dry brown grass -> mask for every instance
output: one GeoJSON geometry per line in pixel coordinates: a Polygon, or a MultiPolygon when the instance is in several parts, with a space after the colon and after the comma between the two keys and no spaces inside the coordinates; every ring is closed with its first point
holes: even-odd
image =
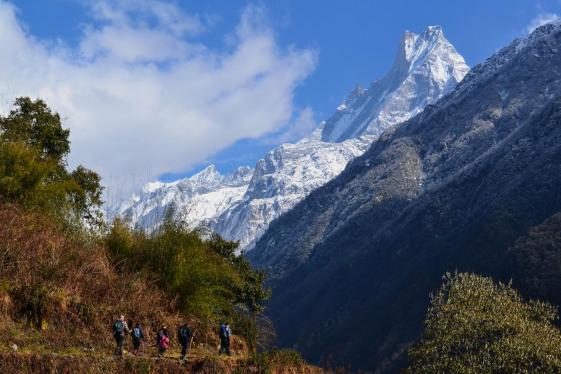
{"type": "Polygon", "coordinates": [[[32,355],[9,353],[0,355],[0,373],[16,373],[20,372],[33,373],[55,373],[59,374],[82,373],[96,374],[109,373],[140,373],[145,374],[152,373],[167,374],[196,372],[204,374],[227,373],[233,373],[235,369],[224,362],[207,360],[199,362],[195,365],[182,365],[176,360],[165,359],[159,360],[148,358],[127,358],[120,360],[109,357],[83,357],[52,355],[32,355]]]}
{"type": "Polygon", "coordinates": [[[162,323],[172,327],[179,323],[180,317],[176,312],[175,301],[151,284],[141,275],[117,273],[110,262],[104,248],[96,244],[69,240],[41,215],[25,212],[16,206],[2,204],[0,208],[0,292],[0,319],[5,321],[0,327],[0,332],[8,319],[34,328],[40,332],[38,342],[59,351],[70,347],[107,348],[112,347],[111,325],[116,315],[123,314],[129,319],[143,323],[149,335],[162,323]]]}
{"type": "MultiPolygon", "coordinates": [[[[70,239],[56,228],[45,216],[28,212],[15,205],[0,203],[0,373],[102,373],[119,372],[142,373],[175,373],[186,372],[209,373],[259,373],[263,371],[249,362],[247,342],[234,335],[232,343],[233,357],[217,356],[218,340],[215,327],[206,321],[190,319],[178,313],[176,301],[149,281],[145,276],[128,272],[122,273],[121,266],[113,266],[104,247],[93,241],[70,239]],[[131,320],[143,324],[147,338],[143,357],[128,356],[123,361],[112,358],[114,343],[111,330],[112,322],[121,313],[131,320]],[[157,349],[153,347],[155,331],[165,323],[173,334],[180,321],[186,319],[195,329],[195,339],[188,366],[179,365],[176,343],[174,338],[166,359],[159,361],[153,360],[157,349]],[[12,351],[12,344],[17,344],[17,352],[12,351]]],[[[268,372],[275,374],[313,374],[323,372],[319,369],[304,364],[292,367],[279,365],[268,372]]]]}
{"type": "MultiPolygon", "coordinates": [[[[127,358],[120,360],[109,357],[102,357],[86,356],[82,357],[46,354],[44,355],[7,353],[0,353],[0,373],[54,373],[58,374],[83,373],[91,374],[114,373],[129,373],[148,374],[155,373],[162,374],[185,373],[218,374],[233,374],[254,373],[259,374],[265,373],[255,366],[247,365],[244,361],[226,360],[209,357],[183,365],[177,360],[168,359],[160,360],[149,358],[127,358]]],[[[320,374],[325,373],[322,369],[306,365],[292,367],[274,368],[266,374],[320,374]]]]}

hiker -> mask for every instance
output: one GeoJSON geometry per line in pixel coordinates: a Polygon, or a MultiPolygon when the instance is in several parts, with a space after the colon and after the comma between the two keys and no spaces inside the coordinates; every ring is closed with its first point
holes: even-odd
{"type": "Polygon", "coordinates": [[[180,359],[182,361],[186,360],[188,354],[189,348],[191,341],[193,335],[191,330],[184,322],[178,329],[177,335],[178,339],[179,342],[182,348],[181,350],[180,359]]]}
{"type": "Polygon", "coordinates": [[[133,328],[131,333],[133,348],[133,354],[138,356],[141,345],[141,344],[144,339],[144,333],[142,328],[140,324],[136,323],[134,328],[133,328]]]}
{"type": "Polygon", "coordinates": [[[156,343],[159,350],[158,357],[159,358],[163,358],[166,351],[169,348],[170,342],[169,334],[167,329],[165,325],[158,331],[156,339],[157,337],[157,339],[156,343]]]}
{"type": "Polygon", "coordinates": [[[229,356],[231,355],[230,346],[231,328],[230,330],[229,324],[226,322],[220,326],[219,334],[220,340],[220,347],[219,354],[223,353],[224,352],[229,356]]]}
{"type": "Polygon", "coordinates": [[[122,315],[113,323],[113,332],[114,338],[116,342],[115,356],[119,357],[123,357],[123,351],[125,336],[126,333],[130,333],[130,331],[123,315],[122,315]]]}

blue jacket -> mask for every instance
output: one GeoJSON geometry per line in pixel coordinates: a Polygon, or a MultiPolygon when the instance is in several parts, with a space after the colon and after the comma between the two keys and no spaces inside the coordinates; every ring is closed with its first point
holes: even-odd
{"type": "Polygon", "coordinates": [[[219,334],[221,338],[225,338],[229,339],[231,335],[231,330],[229,326],[224,324],[220,326],[220,334],[219,334]]]}

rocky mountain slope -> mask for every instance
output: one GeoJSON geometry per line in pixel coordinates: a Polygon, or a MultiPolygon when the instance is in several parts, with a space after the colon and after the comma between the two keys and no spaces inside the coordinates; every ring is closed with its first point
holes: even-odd
{"type": "Polygon", "coordinates": [[[395,61],[388,74],[381,79],[373,82],[367,90],[360,88],[355,89],[330,119],[322,123],[312,136],[294,144],[284,144],[274,149],[258,162],[254,170],[247,168],[239,169],[234,176],[221,176],[213,166],[192,177],[172,183],[153,183],[145,187],[144,191],[115,209],[113,214],[123,216],[134,226],[147,229],[157,227],[170,207],[174,207],[177,214],[192,226],[205,225],[228,239],[240,241],[241,248],[249,250],[273,220],[289,210],[311,192],[339,174],[350,160],[362,154],[384,130],[417,114],[428,104],[435,102],[454,87],[467,72],[468,68],[463,59],[444,36],[441,27],[431,26],[419,35],[407,31],[400,43],[395,61]]]}
{"type": "MultiPolygon", "coordinates": [[[[522,274],[519,257],[516,266],[511,266],[512,252],[509,247],[531,227],[539,224],[561,210],[561,37],[561,24],[549,24],[534,31],[528,38],[515,41],[469,72],[453,92],[412,119],[385,132],[364,155],[352,161],[341,175],[312,193],[289,212],[273,222],[249,255],[253,262],[269,270],[272,276],[273,296],[268,312],[277,327],[280,344],[297,347],[316,362],[347,363],[381,372],[397,370],[403,364],[405,350],[419,335],[430,292],[435,289],[444,271],[471,271],[516,281],[522,274]]],[[[531,287],[525,287],[528,296],[534,295],[531,287]]]]}

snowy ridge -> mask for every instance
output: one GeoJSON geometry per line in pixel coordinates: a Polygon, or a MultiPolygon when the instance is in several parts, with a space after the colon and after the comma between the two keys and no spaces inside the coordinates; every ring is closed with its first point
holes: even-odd
{"type": "Polygon", "coordinates": [[[284,144],[271,151],[257,163],[253,177],[243,198],[234,206],[227,210],[218,218],[215,230],[226,238],[239,240],[241,249],[250,250],[272,221],[293,207],[307,195],[341,173],[349,161],[365,152],[372,140],[365,137],[360,139],[354,139],[341,143],[331,143],[310,139],[305,139],[295,144],[284,144]]]}
{"type": "Polygon", "coordinates": [[[387,75],[371,84],[367,90],[358,85],[338,108],[330,119],[321,123],[313,135],[294,144],[283,144],[270,151],[253,169],[247,167],[239,169],[231,175],[221,175],[213,165],[189,178],[171,183],[154,182],[146,185],[142,192],[117,209],[115,215],[119,215],[136,227],[151,230],[157,227],[162,221],[166,211],[173,207],[176,215],[192,227],[207,226],[227,239],[240,241],[240,250],[250,250],[272,221],[293,207],[310,193],[341,173],[350,160],[362,154],[385,130],[410,118],[421,112],[426,105],[434,102],[454,88],[469,70],[463,58],[445,38],[440,26],[430,26],[420,36],[410,32],[405,33],[400,43],[394,64],[387,75]]]}
{"type": "MultiPolygon", "coordinates": [[[[359,368],[398,372],[406,360],[405,346],[419,336],[409,328],[412,322],[421,327],[427,301],[417,296],[427,294],[437,287],[441,274],[451,268],[463,268],[478,273],[505,274],[505,259],[510,255],[513,241],[549,220],[561,211],[560,187],[561,181],[561,25],[557,23],[538,28],[527,38],[516,41],[473,69],[457,88],[402,126],[395,126],[331,183],[319,189],[271,225],[247,257],[258,267],[266,270],[275,293],[266,310],[279,330],[279,345],[299,347],[305,355],[319,362],[328,357],[335,362],[350,362],[359,368]],[[345,340],[350,330],[357,333],[346,346],[325,344],[326,333],[333,340],[345,340]],[[366,341],[382,342],[369,350],[365,355],[366,341]],[[333,307],[342,301],[346,300],[344,309],[333,307]],[[414,292],[409,292],[412,284],[417,286],[414,292]]],[[[526,251],[519,258],[519,267],[509,269],[509,278],[523,278],[538,272],[534,263],[524,269],[530,252],[526,251]]],[[[549,267],[549,258],[544,256],[542,263],[549,267]]]]}
{"type": "Polygon", "coordinates": [[[131,199],[120,206],[118,211],[114,212],[113,216],[119,216],[136,228],[152,230],[160,225],[168,210],[173,209],[176,215],[191,227],[207,226],[212,227],[217,217],[242,198],[246,191],[253,172],[250,167],[240,167],[234,173],[227,175],[221,175],[213,164],[189,178],[169,183],[153,182],[146,184],[139,195],[134,195],[131,199]]]}

